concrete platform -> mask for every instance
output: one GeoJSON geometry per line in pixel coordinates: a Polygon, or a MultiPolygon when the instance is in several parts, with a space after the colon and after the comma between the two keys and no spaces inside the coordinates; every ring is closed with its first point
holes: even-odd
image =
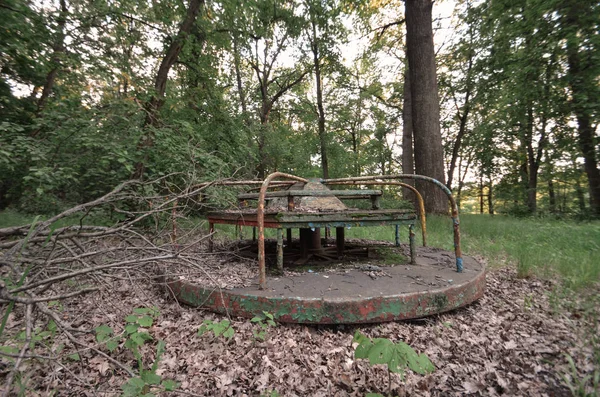
{"type": "Polygon", "coordinates": [[[420,246],[417,250],[417,265],[405,264],[373,268],[362,263],[351,269],[343,269],[333,272],[307,272],[292,276],[268,277],[266,290],[258,290],[258,284],[246,288],[222,289],[208,288],[182,280],[171,281],[167,283],[177,299],[183,303],[221,313],[250,318],[264,311],[272,313],[279,322],[322,324],[373,323],[418,318],[449,311],[472,303],[483,295],[485,287],[485,267],[472,257],[464,256],[464,269],[462,273],[457,273],[452,252],[420,246]]]}

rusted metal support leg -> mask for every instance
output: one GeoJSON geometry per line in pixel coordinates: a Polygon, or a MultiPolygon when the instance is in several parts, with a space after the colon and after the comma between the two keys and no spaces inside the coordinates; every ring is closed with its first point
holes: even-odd
{"type": "Polygon", "coordinates": [[[292,243],[292,230],[293,229],[290,228],[286,229],[287,234],[286,237],[286,242],[288,247],[291,247],[292,243]]]}
{"type": "Polygon", "coordinates": [[[239,240],[243,240],[243,232],[242,225],[237,225],[239,240]]]}
{"type": "Polygon", "coordinates": [[[309,242],[310,237],[309,232],[310,234],[310,229],[302,228],[300,230],[300,240],[301,256],[304,260],[308,258],[308,251],[310,243],[309,242]]]}
{"type": "Polygon", "coordinates": [[[336,242],[337,254],[340,259],[343,255],[345,242],[344,230],[344,227],[336,227],[336,242]]]}
{"type": "Polygon", "coordinates": [[[209,252],[213,252],[214,246],[214,242],[213,238],[214,232],[214,225],[213,223],[209,223],[209,239],[208,244],[209,252]]]}
{"type": "Polygon", "coordinates": [[[252,236],[252,241],[255,242],[256,240],[256,227],[253,227],[252,230],[253,231],[252,236]]]}
{"type": "Polygon", "coordinates": [[[400,242],[399,227],[400,227],[399,225],[395,225],[395,246],[398,247],[400,246],[400,242]]]}
{"type": "Polygon", "coordinates": [[[409,242],[410,250],[411,264],[414,265],[416,264],[416,249],[415,240],[414,225],[410,224],[412,225],[409,225],[409,242]]]}
{"type": "Polygon", "coordinates": [[[278,227],[277,232],[277,268],[279,273],[283,275],[283,229],[278,227]]]}
{"type": "Polygon", "coordinates": [[[310,234],[310,249],[314,252],[318,252],[322,250],[321,237],[321,229],[319,228],[310,228],[312,229],[308,229],[310,234]]]}

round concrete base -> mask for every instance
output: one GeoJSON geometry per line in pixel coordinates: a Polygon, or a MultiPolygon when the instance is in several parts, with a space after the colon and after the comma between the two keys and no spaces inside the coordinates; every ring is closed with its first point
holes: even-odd
{"type": "Polygon", "coordinates": [[[308,272],[292,276],[268,277],[266,290],[259,290],[257,284],[247,288],[222,289],[208,288],[182,280],[169,281],[168,286],[179,301],[193,306],[205,308],[212,311],[250,318],[265,311],[271,313],[280,322],[320,324],[372,323],[417,318],[445,312],[468,304],[482,297],[485,287],[485,267],[472,257],[464,256],[464,271],[457,274],[453,254],[447,251],[429,248],[418,248],[416,265],[401,265],[377,268],[362,264],[353,269],[330,273],[308,272]]]}

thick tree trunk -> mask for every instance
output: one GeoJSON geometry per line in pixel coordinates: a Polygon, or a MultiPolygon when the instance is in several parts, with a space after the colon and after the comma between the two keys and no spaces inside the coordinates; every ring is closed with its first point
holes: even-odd
{"type": "MultiPolygon", "coordinates": [[[[595,144],[595,132],[590,109],[597,103],[598,99],[589,95],[587,85],[593,85],[595,81],[589,81],[588,73],[582,65],[582,58],[580,52],[580,41],[577,31],[572,31],[566,41],[567,46],[567,61],[568,65],[567,76],[572,93],[571,98],[571,106],[578,123],[578,144],[584,158],[584,167],[588,180],[591,210],[596,216],[600,216],[600,171],[598,167],[598,155],[595,144]]],[[[566,22],[567,27],[578,29],[580,25],[580,18],[583,13],[590,9],[591,2],[573,0],[568,3],[566,22]]]]}
{"type": "MultiPolygon", "coordinates": [[[[445,178],[444,174],[443,151],[440,129],[440,115],[432,25],[432,10],[433,2],[429,0],[405,0],[406,15],[407,45],[410,77],[414,142],[414,148],[415,170],[417,174],[422,174],[436,179],[443,183],[445,178]]],[[[427,211],[431,213],[448,213],[448,200],[443,191],[433,184],[418,181],[417,186],[423,195],[427,211]]]]}
{"type": "MultiPolygon", "coordinates": [[[[412,110],[411,101],[410,72],[406,70],[404,75],[403,102],[402,116],[403,122],[402,149],[402,170],[403,174],[414,174],[414,163],[413,140],[412,110]]],[[[407,200],[414,202],[416,198],[411,190],[403,187],[403,197],[407,200]]],[[[414,181],[411,180],[406,182],[414,186],[414,181]]]]}
{"type": "MultiPolygon", "coordinates": [[[[144,122],[145,131],[138,145],[138,149],[144,151],[154,145],[154,133],[152,129],[158,126],[158,114],[160,109],[163,105],[169,73],[173,65],[177,60],[185,42],[195,22],[201,6],[204,4],[204,0],[190,0],[185,19],[181,23],[178,34],[171,43],[162,60],[156,75],[153,94],[149,101],[144,105],[146,116],[144,122]]],[[[132,178],[137,179],[141,179],[144,173],[148,155],[145,152],[143,160],[136,163],[134,172],[132,178]]]]}

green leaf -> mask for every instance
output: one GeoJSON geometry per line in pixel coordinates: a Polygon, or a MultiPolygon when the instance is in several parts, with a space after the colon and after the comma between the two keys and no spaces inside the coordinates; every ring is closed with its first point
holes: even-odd
{"type": "Polygon", "coordinates": [[[172,391],[178,388],[180,385],[179,383],[173,380],[167,379],[168,380],[163,380],[161,384],[165,389],[165,391],[172,391]]]}
{"type": "Polygon", "coordinates": [[[131,334],[136,333],[139,327],[139,325],[137,324],[128,324],[125,328],[125,330],[127,334],[131,334]]]}
{"type": "Polygon", "coordinates": [[[253,317],[250,321],[255,323],[257,322],[261,322],[263,319],[260,317],[257,316],[253,317]]]}
{"type": "Polygon", "coordinates": [[[356,343],[360,344],[364,341],[370,339],[367,337],[359,331],[357,330],[354,335],[352,343],[356,343]]]}
{"type": "Polygon", "coordinates": [[[156,385],[160,384],[161,380],[161,377],[153,372],[149,371],[143,371],[141,377],[144,382],[150,385],[156,385]]]}
{"type": "Polygon", "coordinates": [[[134,315],[128,315],[125,319],[126,322],[131,323],[136,323],[138,320],[138,316],[134,315]]]}
{"type": "Polygon", "coordinates": [[[96,341],[98,342],[102,342],[109,338],[110,337],[108,336],[113,334],[113,329],[107,325],[103,324],[95,328],[96,336],[96,341]]]}
{"type": "Polygon", "coordinates": [[[117,340],[110,340],[106,342],[106,348],[112,353],[113,351],[117,349],[119,344],[117,340]]]}
{"type": "Polygon", "coordinates": [[[373,342],[368,338],[367,339],[362,341],[356,348],[355,353],[355,358],[366,359],[368,358],[369,352],[372,346],[373,346],[373,342]]]}
{"type": "Polygon", "coordinates": [[[151,309],[147,308],[137,308],[133,309],[133,312],[139,314],[143,314],[141,315],[147,314],[149,313],[151,309]]]}
{"type": "Polygon", "coordinates": [[[228,339],[231,339],[234,335],[235,330],[231,327],[229,327],[223,334],[224,337],[228,339]]]}
{"type": "Polygon", "coordinates": [[[120,386],[123,390],[123,394],[122,397],[138,397],[141,393],[146,384],[140,377],[130,378],[124,385],[120,386]]]}
{"type": "Polygon", "coordinates": [[[141,326],[146,328],[150,327],[153,323],[153,321],[152,317],[148,316],[143,316],[137,320],[137,323],[141,326]]]}
{"type": "Polygon", "coordinates": [[[70,355],[67,357],[71,360],[75,361],[79,361],[81,360],[79,354],[77,353],[75,353],[70,355]]]}
{"type": "Polygon", "coordinates": [[[370,349],[368,353],[368,357],[371,364],[388,364],[392,356],[392,352],[394,349],[394,344],[390,340],[381,338],[377,338],[373,340],[373,344],[370,349]]]}
{"type": "Polygon", "coordinates": [[[410,357],[409,360],[408,365],[410,369],[417,373],[424,375],[428,373],[435,371],[435,367],[428,357],[424,354],[421,354],[415,357],[410,357]]]}

